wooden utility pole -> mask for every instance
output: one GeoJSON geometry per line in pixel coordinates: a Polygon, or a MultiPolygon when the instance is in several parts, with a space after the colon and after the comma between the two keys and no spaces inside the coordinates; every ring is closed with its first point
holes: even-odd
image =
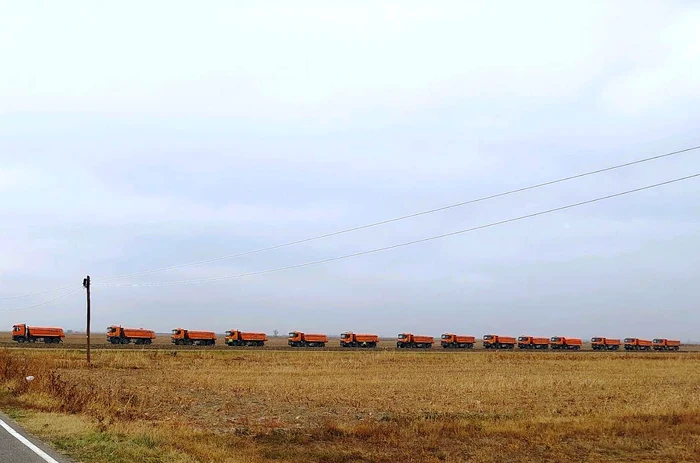
{"type": "Polygon", "coordinates": [[[87,305],[87,325],[86,329],[87,341],[87,363],[90,364],[91,362],[91,341],[90,337],[91,315],[91,311],[90,288],[90,276],[88,275],[83,281],[83,285],[86,289],[87,305]]]}

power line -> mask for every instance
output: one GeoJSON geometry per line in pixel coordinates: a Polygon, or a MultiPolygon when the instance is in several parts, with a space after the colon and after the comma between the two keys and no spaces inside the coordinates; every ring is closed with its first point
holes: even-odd
{"type": "Polygon", "coordinates": [[[25,294],[21,295],[5,297],[0,297],[0,300],[7,300],[25,298],[40,295],[51,293],[55,292],[74,287],[74,284],[69,285],[53,289],[32,293],[25,294]]]}
{"type": "Polygon", "coordinates": [[[100,286],[123,287],[150,287],[180,285],[205,283],[239,278],[289,270],[351,258],[385,251],[431,241],[493,227],[531,218],[606,200],[678,182],[698,177],[700,173],[695,174],[609,195],[534,213],[457,231],[397,244],[326,259],[319,260],[288,266],[247,273],[193,280],[186,280],[151,283],[122,284],[118,283],[108,283],[96,284],[100,286]]]}
{"type": "MultiPolygon", "coordinates": [[[[61,299],[80,290],[83,287],[79,286],[78,287],[70,291],[52,299],[43,302],[28,306],[19,308],[2,310],[1,312],[10,312],[27,310],[42,306],[56,301],[61,299]]],[[[76,286],[72,285],[71,287],[76,286]]]]}
{"type": "Polygon", "coordinates": [[[699,149],[700,145],[684,149],[595,170],[562,178],[508,191],[431,209],[355,227],[272,246],[235,254],[223,256],[177,265],[131,273],[105,279],[97,281],[105,282],[179,269],[227,260],[264,252],[349,233],[421,216],[480,202],[531,190],[584,177],[619,169],[655,160],[666,158],[699,149]]]}

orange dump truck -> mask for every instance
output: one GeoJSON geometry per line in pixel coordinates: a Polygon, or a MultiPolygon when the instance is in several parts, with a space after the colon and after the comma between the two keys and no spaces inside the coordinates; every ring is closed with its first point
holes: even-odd
{"type": "Polygon", "coordinates": [[[591,346],[593,350],[619,350],[621,344],[620,339],[607,338],[601,337],[595,337],[591,339],[591,346]]]}
{"type": "Polygon", "coordinates": [[[171,342],[176,345],[215,345],[216,340],[216,336],[214,332],[206,331],[197,331],[180,328],[177,328],[172,330],[171,342]]]}
{"type": "Polygon", "coordinates": [[[340,334],[340,347],[351,347],[374,348],[379,341],[378,335],[372,334],[359,334],[351,332],[345,332],[340,334]]]}
{"type": "Polygon", "coordinates": [[[653,349],[655,350],[664,351],[673,350],[677,351],[680,350],[681,342],[678,340],[671,340],[663,338],[658,338],[653,340],[653,349]]]}
{"type": "Polygon", "coordinates": [[[25,324],[18,324],[13,326],[12,335],[12,340],[20,343],[29,342],[36,342],[41,340],[45,343],[61,343],[65,335],[63,329],[58,327],[51,327],[29,326],[25,324]]]}
{"type": "Polygon", "coordinates": [[[263,346],[268,339],[265,333],[253,332],[243,332],[233,329],[226,332],[225,343],[230,346],[263,346]]]}
{"type": "Polygon", "coordinates": [[[470,349],[474,347],[476,340],[474,336],[457,335],[452,333],[445,333],[441,335],[441,344],[443,348],[466,348],[470,349]]]}
{"type": "Polygon", "coordinates": [[[289,346],[294,347],[325,347],[325,345],[328,341],[327,335],[323,334],[312,334],[295,331],[289,333],[288,342],[289,346]]]}
{"type": "Polygon", "coordinates": [[[434,343],[434,339],[432,336],[416,335],[409,333],[400,333],[397,337],[397,348],[431,348],[434,343]]]}
{"type": "Polygon", "coordinates": [[[516,339],[512,337],[503,336],[488,334],[483,336],[483,347],[486,349],[513,349],[516,344],[516,339]]]}
{"type": "Polygon", "coordinates": [[[550,340],[550,345],[552,349],[569,350],[580,350],[582,346],[582,340],[578,338],[552,337],[550,340]]]}
{"type": "Polygon", "coordinates": [[[114,344],[128,344],[133,341],[136,344],[151,344],[153,339],[155,339],[155,335],[154,331],[141,328],[124,328],[121,326],[113,325],[107,328],[107,342],[114,344]]]}
{"type": "Polygon", "coordinates": [[[637,350],[648,351],[652,350],[652,341],[635,338],[624,338],[624,349],[629,351],[630,350],[637,350]]]}
{"type": "Polygon", "coordinates": [[[519,336],[518,339],[518,344],[517,344],[520,349],[545,349],[545,350],[549,348],[549,339],[547,338],[527,336],[519,336]]]}

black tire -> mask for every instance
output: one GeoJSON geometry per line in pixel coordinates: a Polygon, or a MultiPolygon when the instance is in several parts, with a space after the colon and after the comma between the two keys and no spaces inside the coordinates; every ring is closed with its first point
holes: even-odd
{"type": "Polygon", "coordinates": [[[24,337],[19,337],[18,339],[17,337],[17,342],[20,343],[24,343],[26,342],[26,338],[24,337]]]}

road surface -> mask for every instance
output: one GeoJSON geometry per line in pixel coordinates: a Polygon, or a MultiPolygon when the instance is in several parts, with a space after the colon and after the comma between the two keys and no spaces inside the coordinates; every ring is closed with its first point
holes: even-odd
{"type": "Polygon", "coordinates": [[[23,430],[12,420],[4,414],[0,413],[0,462],[5,463],[72,463],[67,457],[59,456],[46,445],[34,438],[30,436],[23,430]]]}

